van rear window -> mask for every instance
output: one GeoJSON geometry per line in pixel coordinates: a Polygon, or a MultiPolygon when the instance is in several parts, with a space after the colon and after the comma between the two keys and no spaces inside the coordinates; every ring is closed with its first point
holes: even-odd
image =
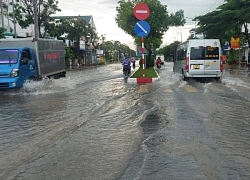
{"type": "Polygon", "coordinates": [[[219,49],[218,47],[214,47],[208,46],[206,47],[201,46],[197,47],[191,47],[191,51],[190,58],[192,60],[204,60],[219,59],[219,49]]]}
{"type": "Polygon", "coordinates": [[[191,47],[190,59],[193,60],[203,60],[205,57],[205,51],[204,47],[200,46],[201,47],[191,47]]]}

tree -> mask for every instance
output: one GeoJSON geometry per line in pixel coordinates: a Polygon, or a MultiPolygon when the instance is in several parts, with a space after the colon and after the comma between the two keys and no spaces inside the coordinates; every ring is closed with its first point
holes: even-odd
{"type": "Polygon", "coordinates": [[[0,39],[6,38],[5,37],[5,35],[4,34],[6,30],[5,28],[0,27],[0,39]]]}
{"type": "Polygon", "coordinates": [[[177,41],[174,42],[169,45],[165,46],[164,47],[157,50],[156,53],[157,54],[163,54],[165,58],[171,60],[171,58],[175,57],[177,48],[178,46],[181,42],[177,41]]]}
{"type": "Polygon", "coordinates": [[[64,28],[64,32],[67,34],[67,38],[72,41],[76,43],[78,57],[80,54],[80,40],[83,36],[86,42],[94,43],[91,41],[94,35],[92,34],[94,34],[93,30],[88,23],[79,17],[79,18],[66,19],[60,22],[62,23],[59,26],[60,31],[63,27],[64,28]]]}
{"type": "MultiPolygon", "coordinates": [[[[105,55],[109,57],[109,55],[111,52],[114,52],[114,56],[117,57],[118,55],[118,50],[119,52],[119,58],[120,60],[123,56],[121,55],[128,55],[135,56],[136,54],[136,52],[134,50],[130,49],[130,47],[128,45],[124,44],[119,41],[114,41],[116,42],[110,41],[104,41],[104,39],[100,45],[100,49],[104,50],[105,55]],[[114,51],[116,50],[117,52],[114,51]]],[[[101,37],[103,37],[102,35],[101,37]]],[[[107,58],[109,59],[111,58],[107,58]]]]}
{"type": "Polygon", "coordinates": [[[250,13],[249,15],[250,7],[250,1],[248,0],[227,0],[226,3],[220,6],[214,11],[198,17],[195,19],[199,21],[198,25],[200,26],[197,30],[198,33],[201,32],[205,34],[206,38],[218,38],[222,40],[222,41],[226,40],[229,41],[231,36],[236,36],[243,37],[240,39],[243,39],[250,44],[249,31],[248,33],[247,23],[250,23],[250,13]],[[244,29],[244,33],[241,32],[242,26],[244,29]]]}
{"type": "Polygon", "coordinates": [[[50,22],[49,31],[49,35],[53,37],[57,37],[58,39],[64,34],[66,34],[67,39],[68,39],[75,43],[75,45],[77,52],[77,57],[80,57],[80,39],[82,38],[86,41],[86,45],[88,45],[88,43],[94,45],[95,47],[99,45],[94,43],[96,42],[95,41],[98,37],[95,31],[86,21],[79,17],[75,17],[77,18],[69,18],[57,20],[50,22]]]}
{"type": "MultiPolygon", "coordinates": [[[[37,0],[38,18],[39,33],[39,37],[44,37],[48,31],[49,27],[50,27],[50,23],[52,20],[51,15],[61,11],[58,6],[58,1],[54,0],[37,0]],[[44,34],[41,33],[42,29],[44,30],[44,34]]],[[[14,5],[15,9],[15,16],[18,23],[22,28],[27,28],[29,25],[34,24],[34,17],[33,4],[33,0],[16,0],[17,3],[14,5]]],[[[12,14],[9,15],[12,16],[12,14]]]]}
{"type": "MultiPolygon", "coordinates": [[[[184,11],[182,10],[177,11],[174,15],[173,13],[169,14],[167,11],[166,6],[162,5],[160,1],[158,0],[143,0],[142,2],[146,3],[149,6],[151,13],[148,19],[146,20],[150,23],[151,29],[149,34],[145,39],[145,47],[149,52],[148,59],[146,64],[155,64],[148,61],[150,61],[153,48],[157,48],[162,44],[162,40],[163,36],[170,26],[183,26],[185,23],[184,15],[184,11]]],[[[134,17],[133,13],[133,9],[136,4],[142,1],[134,0],[127,1],[125,0],[121,0],[117,3],[119,4],[117,8],[116,7],[117,13],[117,15],[115,19],[119,27],[134,38],[136,44],[140,44],[141,42],[141,38],[136,35],[134,31],[134,26],[138,20],[134,17]]]]}

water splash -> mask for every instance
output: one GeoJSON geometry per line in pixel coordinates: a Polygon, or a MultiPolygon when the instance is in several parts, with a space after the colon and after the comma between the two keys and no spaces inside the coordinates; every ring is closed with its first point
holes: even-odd
{"type": "Polygon", "coordinates": [[[206,83],[204,86],[204,92],[205,94],[209,92],[208,88],[209,90],[209,87],[214,83],[209,82],[211,83],[206,83]]]}
{"type": "Polygon", "coordinates": [[[236,77],[232,77],[228,71],[225,71],[223,75],[222,82],[224,84],[228,87],[230,88],[234,88],[234,86],[238,86],[243,87],[249,89],[250,89],[250,83],[246,82],[245,81],[241,79],[236,77]]]}

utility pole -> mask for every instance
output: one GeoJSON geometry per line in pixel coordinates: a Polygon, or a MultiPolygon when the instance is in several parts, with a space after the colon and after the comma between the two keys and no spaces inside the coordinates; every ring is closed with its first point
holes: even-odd
{"type": "Polygon", "coordinates": [[[120,50],[119,52],[120,47],[118,43],[118,63],[120,60],[120,50]]]}
{"type": "MultiPolygon", "coordinates": [[[[176,33],[181,35],[181,43],[182,41],[182,32],[180,32],[176,33]]],[[[178,37],[177,38],[178,40],[178,37]]]]}
{"type": "Polygon", "coordinates": [[[15,11],[13,10],[15,10],[14,7],[14,0],[12,0],[12,7],[13,13],[12,11],[13,15],[13,19],[14,29],[14,37],[17,38],[16,25],[15,11]]]}
{"type": "Polygon", "coordinates": [[[1,8],[0,6],[1,10],[1,14],[2,24],[3,29],[4,27],[4,21],[3,8],[3,4],[2,0],[0,0],[0,4],[1,8]]]}
{"type": "Polygon", "coordinates": [[[39,32],[38,21],[38,15],[37,4],[37,0],[33,0],[34,15],[34,26],[35,40],[38,40],[39,36],[39,32]]]}

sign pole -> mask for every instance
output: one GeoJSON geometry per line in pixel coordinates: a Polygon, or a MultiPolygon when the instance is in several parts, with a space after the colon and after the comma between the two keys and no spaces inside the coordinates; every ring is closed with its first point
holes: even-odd
{"type": "Polygon", "coordinates": [[[145,54],[144,45],[144,37],[148,35],[150,32],[150,26],[147,21],[143,21],[148,18],[150,14],[150,10],[147,4],[143,3],[138,3],[140,4],[136,4],[136,6],[134,8],[134,15],[137,19],[141,20],[136,23],[134,28],[135,32],[138,36],[142,38],[141,40],[142,42],[142,50],[141,48],[142,54],[142,74],[144,78],[145,76],[145,59],[144,52],[145,54]]]}
{"type": "Polygon", "coordinates": [[[144,57],[145,59],[144,54],[144,37],[142,37],[142,63],[143,69],[142,72],[144,78],[145,76],[145,61],[144,57]]]}

